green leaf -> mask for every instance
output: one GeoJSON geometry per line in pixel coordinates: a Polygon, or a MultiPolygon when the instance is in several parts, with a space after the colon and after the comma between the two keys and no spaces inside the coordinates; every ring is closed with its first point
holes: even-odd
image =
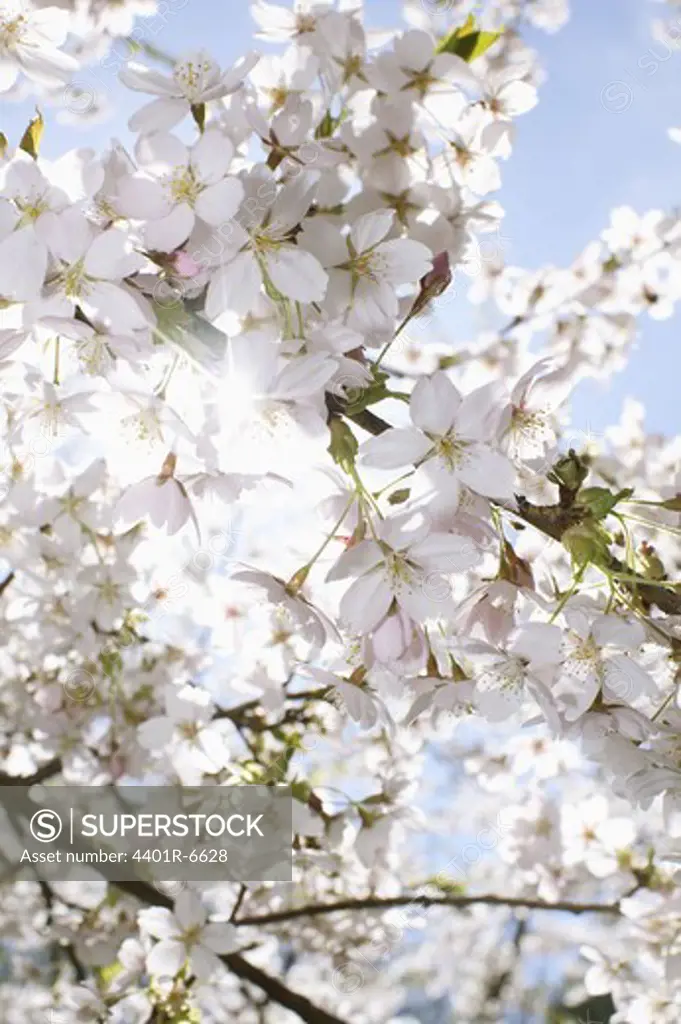
{"type": "Polygon", "coordinates": [[[35,159],[38,157],[39,149],[44,129],[44,121],[41,113],[37,109],[36,117],[32,119],[24,133],[20,142],[19,147],[35,159]]]}
{"type": "Polygon", "coordinates": [[[327,110],[324,116],[317,127],[313,136],[317,139],[321,139],[330,138],[343,123],[347,119],[348,113],[348,109],[344,108],[336,115],[332,114],[331,109],[327,110]]]}
{"type": "Polygon", "coordinates": [[[563,489],[572,497],[577,493],[589,472],[588,466],[584,460],[578,456],[574,450],[570,449],[567,455],[560,458],[553,466],[551,470],[547,475],[548,479],[563,489]]]}
{"type": "Polygon", "coordinates": [[[461,883],[451,880],[443,875],[437,875],[427,880],[426,884],[434,886],[445,895],[460,895],[465,893],[465,888],[461,883]]]}
{"type": "Polygon", "coordinates": [[[376,379],[375,383],[371,384],[359,391],[356,399],[346,405],[345,412],[347,415],[351,416],[363,411],[371,405],[389,397],[391,393],[387,390],[386,383],[387,376],[379,370],[375,374],[376,379]]]}
{"type": "Polygon", "coordinates": [[[105,966],[98,968],[98,973],[100,982],[104,988],[108,988],[112,982],[124,969],[123,965],[117,960],[105,966]]]}
{"type": "Polygon", "coordinates": [[[4,133],[0,132],[0,157],[4,157],[5,154],[9,145],[8,140],[4,133]]]}
{"type": "Polygon", "coordinates": [[[659,507],[663,508],[667,510],[676,511],[681,511],[681,494],[674,495],[674,497],[661,502],[659,507]]]}
{"type": "Polygon", "coordinates": [[[331,435],[331,442],[327,449],[334,461],[338,465],[348,474],[353,470],[358,449],[358,442],[348,425],[338,417],[334,417],[328,422],[331,435]]]}
{"type": "Polygon", "coordinates": [[[304,780],[296,780],[291,783],[291,787],[292,797],[304,804],[308,803],[312,791],[309,783],[304,780]]]}
{"type": "Polygon", "coordinates": [[[333,133],[335,125],[335,119],[328,109],[315,131],[315,138],[329,138],[333,133]]]}
{"type": "Polygon", "coordinates": [[[565,530],[562,536],[562,543],[571,555],[575,565],[580,566],[593,563],[602,565],[607,563],[609,556],[610,535],[596,522],[591,521],[574,525],[565,530]]]}
{"type": "Polygon", "coordinates": [[[191,112],[194,120],[201,133],[204,132],[206,117],[206,103],[191,104],[191,112]]]}
{"type": "Polygon", "coordinates": [[[593,516],[598,520],[605,518],[620,501],[625,500],[633,494],[633,489],[627,488],[615,493],[604,487],[589,487],[580,491],[577,499],[580,504],[585,505],[593,516]]]}
{"type": "Polygon", "coordinates": [[[470,63],[485,53],[503,34],[503,29],[496,32],[484,31],[478,28],[474,17],[470,15],[464,24],[446,35],[440,42],[436,48],[436,53],[449,53],[457,55],[467,62],[470,63]]]}
{"type": "Polygon", "coordinates": [[[387,500],[390,505],[395,505],[404,503],[410,496],[410,488],[401,488],[390,494],[387,500]]]}
{"type": "Polygon", "coordinates": [[[451,354],[453,355],[441,356],[438,360],[438,369],[445,370],[458,365],[461,361],[461,356],[457,354],[451,354]]]}

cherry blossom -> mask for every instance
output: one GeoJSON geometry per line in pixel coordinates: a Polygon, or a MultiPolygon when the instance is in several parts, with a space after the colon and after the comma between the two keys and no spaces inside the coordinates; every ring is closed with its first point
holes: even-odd
{"type": "MultiPolygon", "coordinates": [[[[207,47],[166,55],[180,3],[10,0],[0,10],[0,90],[7,101],[31,99],[42,112],[0,144],[0,790],[94,787],[103,806],[124,787],[286,787],[291,794],[290,881],[164,880],[141,868],[127,877],[55,878],[7,861],[0,886],[0,926],[5,937],[0,1019],[93,1024],[284,1024],[397,1024],[401,1021],[612,1020],[614,1024],[678,1021],[681,1007],[681,710],[679,705],[681,445],[658,431],[635,396],[625,402],[618,423],[594,431],[574,391],[585,377],[609,383],[628,363],[642,323],[673,317],[681,294],[681,217],[676,209],[639,210],[627,193],[568,263],[514,266],[515,224],[505,228],[502,185],[514,156],[516,119],[547,101],[540,32],[559,30],[569,16],[566,0],[404,3],[403,20],[381,27],[370,5],[339,0],[251,4],[258,46],[224,67],[207,47]],[[133,147],[89,148],[107,100],[90,82],[108,77],[131,91],[133,147]],[[57,156],[64,119],[81,127],[86,145],[57,156]]],[[[230,878],[258,872],[248,851],[232,858],[230,878]]],[[[661,20],[653,32],[670,50],[679,26],[661,20]]],[[[662,361],[645,348],[650,373],[662,361]]]]}

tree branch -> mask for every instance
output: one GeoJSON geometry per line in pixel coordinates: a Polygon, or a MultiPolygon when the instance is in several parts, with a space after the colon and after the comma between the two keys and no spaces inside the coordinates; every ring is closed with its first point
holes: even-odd
{"type": "Polygon", "coordinates": [[[58,774],[62,769],[62,763],[60,758],[54,758],[36,770],[36,772],[29,776],[13,776],[0,771],[0,787],[17,787],[22,786],[29,787],[40,783],[58,774]]]}
{"type": "MultiPolygon", "coordinates": [[[[56,944],[58,949],[63,952],[74,970],[78,982],[84,982],[87,976],[86,970],[78,958],[74,947],[72,943],[61,944],[57,942],[56,944]]],[[[50,927],[53,922],[53,916],[54,896],[51,888],[48,883],[41,879],[37,880],[46,906],[47,914],[47,923],[50,927]]]]}
{"type": "Polygon", "coordinates": [[[409,906],[429,907],[438,906],[465,907],[480,904],[548,911],[559,911],[577,914],[594,912],[612,915],[621,915],[619,903],[608,904],[600,903],[559,901],[552,903],[528,897],[506,897],[493,894],[432,897],[421,895],[390,897],[368,897],[364,899],[349,899],[327,904],[310,904],[306,906],[265,914],[243,917],[233,923],[240,926],[252,926],[279,923],[305,917],[310,917],[344,911],[381,910],[409,906]]]}

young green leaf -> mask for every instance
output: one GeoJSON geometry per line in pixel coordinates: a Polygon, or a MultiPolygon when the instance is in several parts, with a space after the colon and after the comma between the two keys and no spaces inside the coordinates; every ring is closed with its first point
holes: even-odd
{"type": "Polygon", "coordinates": [[[490,32],[479,29],[473,16],[471,14],[464,24],[446,35],[440,42],[436,49],[436,53],[449,53],[457,55],[467,62],[470,63],[485,53],[503,34],[503,30],[490,32]]]}
{"type": "Polygon", "coordinates": [[[19,148],[23,150],[35,159],[38,157],[39,149],[44,129],[44,121],[41,113],[37,109],[36,117],[32,119],[25,131],[19,144],[19,148]]]}

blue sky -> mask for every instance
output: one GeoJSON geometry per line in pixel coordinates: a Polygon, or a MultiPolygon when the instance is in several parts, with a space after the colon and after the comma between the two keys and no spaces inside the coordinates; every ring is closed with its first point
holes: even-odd
{"type": "MultiPolygon", "coordinates": [[[[666,128],[681,123],[681,54],[670,53],[651,37],[651,18],[664,15],[665,7],[654,0],[572,0],[572,19],[558,34],[530,33],[530,41],[538,51],[547,76],[537,108],[518,120],[514,154],[503,167],[503,186],[500,198],[507,212],[503,228],[508,263],[534,268],[548,262],[559,266],[568,263],[606,225],[610,208],[626,203],[641,211],[654,207],[671,208],[681,203],[681,147],[667,139],[666,128]]],[[[649,431],[678,432],[676,370],[681,364],[676,354],[680,344],[675,320],[660,325],[642,317],[638,342],[627,369],[607,384],[588,382],[579,387],[573,405],[575,426],[597,432],[618,418],[623,398],[630,394],[646,402],[649,431]]],[[[226,63],[254,45],[247,0],[167,0],[168,14],[139,22],[149,42],[174,55],[202,44],[226,63]]],[[[49,157],[75,145],[105,146],[112,135],[129,144],[131,140],[125,124],[141,97],[122,88],[115,78],[126,48],[119,43],[120,60],[115,54],[77,78],[82,87],[105,90],[114,107],[113,117],[101,124],[80,128],[48,123],[43,150],[49,157]]],[[[1,129],[14,141],[20,135],[32,113],[32,102],[4,106],[1,129]]],[[[368,23],[378,26],[394,24],[399,0],[367,0],[368,23]]]]}

